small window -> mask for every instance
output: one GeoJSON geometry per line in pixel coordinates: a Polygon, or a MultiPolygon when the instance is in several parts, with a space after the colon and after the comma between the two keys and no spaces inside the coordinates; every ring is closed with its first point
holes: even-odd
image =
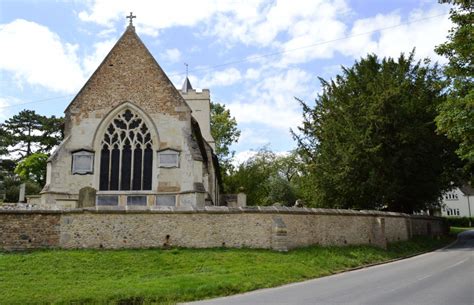
{"type": "Polygon", "coordinates": [[[83,151],[78,151],[73,153],[72,156],[72,174],[92,174],[93,172],[94,153],[89,151],[87,151],[81,150],[83,151]]]}
{"type": "Polygon", "coordinates": [[[445,199],[448,200],[459,200],[458,194],[454,193],[448,193],[445,195],[445,199]]]}
{"type": "Polygon", "coordinates": [[[176,196],[174,195],[157,195],[156,198],[156,205],[159,206],[175,206],[176,204],[176,196]]]}
{"type": "Polygon", "coordinates": [[[146,206],[147,204],[147,196],[127,196],[127,205],[142,206],[146,206]]]}
{"type": "Polygon", "coordinates": [[[100,206],[117,206],[118,204],[118,196],[102,195],[101,196],[97,196],[97,205],[100,206]]]}
{"type": "Polygon", "coordinates": [[[179,152],[174,150],[168,149],[161,151],[158,152],[159,162],[159,166],[162,167],[179,167],[179,152]]]}

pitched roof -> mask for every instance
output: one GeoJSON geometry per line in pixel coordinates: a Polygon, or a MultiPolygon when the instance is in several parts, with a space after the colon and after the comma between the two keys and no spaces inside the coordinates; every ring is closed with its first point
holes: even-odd
{"type": "Polygon", "coordinates": [[[466,184],[462,186],[461,185],[460,189],[464,195],[469,196],[473,196],[474,194],[474,188],[469,185],[470,184],[466,184]]]}
{"type": "Polygon", "coordinates": [[[106,57],[74,98],[66,109],[66,113],[76,114],[87,113],[94,110],[114,107],[126,101],[132,102],[142,107],[146,111],[156,111],[176,114],[176,108],[184,106],[190,113],[191,109],[136,33],[134,25],[129,25],[106,57]]]}

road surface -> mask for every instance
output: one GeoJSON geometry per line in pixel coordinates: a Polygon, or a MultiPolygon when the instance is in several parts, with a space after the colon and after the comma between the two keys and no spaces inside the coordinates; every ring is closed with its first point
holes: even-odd
{"type": "Polygon", "coordinates": [[[231,305],[269,304],[276,305],[284,304],[311,305],[325,304],[323,305],[393,305],[397,304],[430,305],[474,305],[474,231],[468,231],[458,235],[458,241],[450,247],[407,259],[303,282],[268,289],[264,289],[239,295],[191,303],[195,305],[216,305],[220,304],[231,305]]]}

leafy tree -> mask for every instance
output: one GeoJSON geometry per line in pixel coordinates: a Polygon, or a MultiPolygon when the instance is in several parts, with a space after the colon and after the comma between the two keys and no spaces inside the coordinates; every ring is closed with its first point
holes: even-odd
{"type": "Polygon", "coordinates": [[[247,204],[252,205],[267,205],[268,183],[267,183],[273,169],[271,167],[275,158],[275,154],[263,147],[258,153],[235,168],[231,168],[229,175],[224,177],[224,183],[226,186],[226,191],[229,193],[237,193],[242,187],[247,196],[247,204]]]}
{"type": "Polygon", "coordinates": [[[283,177],[286,181],[290,182],[296,177],[300,174],[301,169],[302,161],[300,157],[296,151],[291,151],[288,155],[278,156],[275,160],[274,166],[278,172],[279,176],[283,177]]]}
{"type": "Polygon", "coordinates": [[[7,159],[0,159],[0,199],[2,199],[6,193],[6,189],[5,182],[6,180],[15,176],[14,171],[16,165],[15,161],[7,159]]]}
{"type": "Polygon", "coordinates": [[[271,175],[268,180],[268,193],[265,199],[265,204],[269,205],[273,204],[278,203],[285,205],[290,206],[294,205],[295,201],[298,199],[295,188],[291,183],[291,182],[287,180],[283,177],[278,175],[271,175]]]}
{"type": "Polygon", "coordinates": [[[1,124],[0,125],[0,156],[5,155],[8,153],[8,146],[10,145],[8,139],[8,134],[6,130],[4,129],[3,128],[1,124]]]}
{"type": "Polygon", "coordinates": [[[58,117],[54,116],[48,117],[43,115],[41,120],[42,126],[41,130],[43,138],[41,144],[44,148],[42,148],[41,152],[45,152],[49,153],[52,148],[60,144],[64,137],[64,117],[58,117]]]}
{"type": "Polygon", "coordinates": [[[9,154],[14,156],[18,155],[21,160],[35,152],[49,152],[54,146],[59,144],[63,136],[62,132],[63,118],[50,117],[42,116],[31,110],[24,110],[17,114],[0,125],[0,130],[2,130],[0,145],[0,150],[7,150],[9,154]]]}
{"type": "Polygon", "coordinates": [[[227,185],[229,193],[237,193],[241,187],[247,195],[247,203],[250,205],[270,205],[278,202],[287,205],[293,205],[298,197],[298,189],[292,182],[299,173],[295,170],[297,158],[292,154],[285,156],[278,156],[264,147],[258,151],[256,155],[249,159],[230,171],[230,174],[225,179],[225,184],[227,185]]]}
{"type": "Polygon", "coordinates": [[[444,101],[443,89],[438,68],[414,61],[414,52],[407,57],[402,54],[397,60],[390,58],[379,59],[376,55],[370,55],[357,62],[350,68],[343,68],[343,73],[330,81],[321,80],[323,93],[317,97],[314,108],[302,101],[304,121],[298,135],[294,132],[302,157],[308,164],[306,168],[313,187],[310,197],[315,205],[325,207],[368,209],[384,209],[410,213],[424,208],[429,204],[437,201],[443,191],[451,187],[449,183],[457,178],[455,171],[460,162],[454,154],[453,144],[443,136],[436,134],[434,121],[437,106],[444,101]]]}
{"type": "Polygon", "coordinates": [[[33,153],[18,163],[15,169],[15,173],[23,180],[31,180],[40,185],[44,185],[46,177],[46,170],[48,155],[43,153],[33,153]]]}
{"type": "Polygon", "coordinates": [[[14,175],[14,170],[16,166],[16,162],[12,160],[8,159],[0,159],[0,179],[6,176],[9,176],[14,175]]]}
{"type": "Polygon", "coordinates": [[[211,104],[211,133],[215,141],[216,148],[215,152],[219,160],[222,170],[223,177],[225,176],[231,167],[231,160],[236,152],[230,150],[230,146],[238,141],[240,135],[240,131],[237,127],[237,123],[234,117],[232,117],[229,110],[225,108],[225,105],[213,102],[211,104]]]}
{"type": "Polygon", "coordinates": [[[33,181],[28,180],[24,181],[20,180],[19,177],[14,176],[12,177],[7,177],[4,181],[5,195],[5,202],[13,203],[18,202],[20,185],[21,183],[25,183],[25,195],[34,195],[38,194],[41,190],[41,186],[40,186],[33,181]]]}
{"type": "Polygon", "coordinates": [[[450,11],[450,19],[455,25],[450,31],[448,37],[448,41],[440,45],[435,49],[438,54],[447,57],[449,61],[444,68],[444,72],[447,77],[449,82],[448,93],[448,98],[438,106],[439,114],[436,119],[438,131],[460,144],[456,152],[461,158],[467,161],[466,169],[472,174],[474,166],[474,5],[471,0],[443,0],[442,3],[448,3],[453,5],[450,11]]]}

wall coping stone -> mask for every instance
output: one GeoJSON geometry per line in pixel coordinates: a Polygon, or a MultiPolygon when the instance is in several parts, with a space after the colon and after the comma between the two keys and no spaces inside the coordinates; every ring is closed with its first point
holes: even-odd
{"type": "Polygon", "coordinates": [[[423,215],[411,215],[403,213],[378,211],[364,210],[359,211],[355,210],[337,209],[307,208],[275,206],[258,206],[236,207],[214,206],[209,206],[197,208],[195,207],[161,207],[156,206],[150,207],[130,208],[119,206],[101,206],[99,207],[82,208],[58,210],[24,209],[0,209],[0,214],[76,214],[80,213],[115,214],[141,214],[145,213],[152,214],[220,214],[238,214],[247,213],[270,214],[299,214],[330,215],[340,216],[344,215],[363,216],[396,217],[409,217],[413,219],[443,219],[442,217],[423,215]]]}

